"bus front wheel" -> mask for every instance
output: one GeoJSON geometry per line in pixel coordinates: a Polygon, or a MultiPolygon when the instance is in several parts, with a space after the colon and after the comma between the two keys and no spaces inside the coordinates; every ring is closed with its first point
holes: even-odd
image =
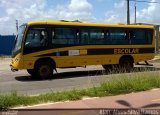
{"type": "Polygon", "coordinates": [[[53,74],[53,68],[50,62],[39,62],[35,67],[36,78],[37,77],[44,79],[45,79],[52,76],[53,74]]]}
{"type": "Polygon", "coordinates": [[[27,69],[27,71],[31,76],[35,76],[35,72],[34,69],[27,69]]]}

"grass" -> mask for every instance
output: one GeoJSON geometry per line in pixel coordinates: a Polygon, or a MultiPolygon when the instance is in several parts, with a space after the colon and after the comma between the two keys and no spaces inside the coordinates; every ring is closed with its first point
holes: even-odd
{"type": "Polygon", "coordinates": [[[3,59],[5,58],[2,56],[0,56],[0,60],[3,59]]]}
{"type": "Polygon", "coordinates": [[[155,57],[156,59],[160,59],[160,54],[156,54],[155,57]]]}
{"type": "Polygon", "coordinates": [[[130,76],[134,74],[124,74],[116,77],[112,77],[108,80],[105,81],[99,85],[99,86],[86,89],[78,89],[80,90],[74,89],[70,91],[58,92],[53,92],[36,96],[29,96],[21,95],[17,95],[17,92],[12,92],[11,94],[5,95],[0,95],[0,109],[5,109],[17,106],[23,106],[37,104],[41,103],[54,102],[70,100],[79,100],[86,96],[89,97],[97,97],[110,96],[135,92],[149,90],[155,88],[160,88],[160,79],[159,72],[151,73],[146,72],[142,73],[135,73],[134,76],[130,76]]]}
{"type": "Polygon", "coordinates": [[[7,58],[10,58],[10,56],[8,56],[0,55],[0,60],[7,58]]]}
{"type": "Polygon", "coordinates": [[[160,53],[159,53],[157,54],[156,55],[156,56],[160,56],[160,53]]]}

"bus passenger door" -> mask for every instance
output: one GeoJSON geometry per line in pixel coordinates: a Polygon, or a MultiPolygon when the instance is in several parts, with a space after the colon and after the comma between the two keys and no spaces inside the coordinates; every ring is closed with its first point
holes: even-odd
{"type": "Polygon", "coordinates": [[[32,69],[34,66],[34,62],[37,61],[35,60],[39,58],[39,56],[44,55],[41,51],[47,50],[49,47],[48,42],[49,44],[48,39],[49,41],[48,36],[48,32],[46,28],[44,27],[31,27],[27,32],[27,33],[24,45],[24,49],[23,53],[24,57],[24,67],[28,69],[32,69]]]}

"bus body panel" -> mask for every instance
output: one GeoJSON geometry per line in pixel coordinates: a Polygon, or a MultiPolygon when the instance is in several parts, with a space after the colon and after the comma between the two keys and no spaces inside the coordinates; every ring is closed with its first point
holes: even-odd
{"type": "MultiPolygon", "coordinates": [[[[90,65],[95,65],[112,64],[117,64],[119,63],[119,59],[124,55],[105,55],[99,56],[101,55],[96,55],[94,56],[68,56],[54,57],[50,57],[56,62],[56,66],[57,68],[70,67],[74,67],[90,65]]],[[[37,60],[41,58],[46,58],[44,57],[37,58],[31,57],[27,58],[25,58],[24,63],[24,64],[23,68],[19,66],[17,66],[18,68],[25,69],[34,69],[34,65],[37,60]]],[[[135,55],[130,55],[134,57],[134,61],[135,63],[146,60],[150,60],[154,58],[153,54],[145,54],[145,57],[144,54],[133,54],[135,55]]]]}
{"type": "MultiPolygon", "coordinates": [[[[35,53],[28,54],[23,56],[24,64],[24,70],[25,68],[29,69],[33,69],[36,61],[41,58],[49,57],[53,59],[56,63],[56,67],[67,67],[78,66],[95,65],[112,64],[117,64],[119,63],[119,59],[124,55],[130,55],[134,58],[134,62],[136,63],[141,61],[153,59],[154,57],[153,52],[151,53],[145,53],[139,54],[141,53],[136,54],[132,54],[132,51],[131,54],[114,54],[115,53],[114,50],[113,50],[113,54],[106,54],[105,53],[101,55],[99,54],[96,55],[96,51],[95,53],[94,51],[95,55],[87,55],[88,50],[92,49],[121,49],[124,51],[126,51],[122,49],[130,49],[130,46],[126,47],[122,46],[117,47],[115,46],[107,46],[109,47],[104,46],[100,47],[101,46],[94,47],[96,46],[82,46],[74,46],[76,47],[61,48],[52,50],[48,50],[35,53]],[[59,53],[62,52],[68,52],[68,55],[64,56],[59,56],[61,55],[53,56],[49,54],[54,54],[59,53]],[[69,51],[78,51],[80,52],[79,55],[74,55],[70,56],[69,53],[69,51]],[[89,49],[84,49],[87,47],[89,49]],[[47,55],[48,53],[49,55],[47,55]]],[[[143,47],[141,46],[134,46],[136,47],[132,47],[132,49],[138,49],[143,47]]],[[[144,49],[149,47],[143,46],[144,48],[144,49]]],[[[150,47],[153,49],[155,48],[150,47]]]]}
{"type": "Polygon", "coordinates": [[[35,62],[39,59],[48,57],[54,60],[56,64],[56,67],[74,67],[79,66],[94,65],[115,64],[119,64],[119,61],[121,57],[125,55],[129,55],[133,57],[135,63],[142,61],[149,60],[154,58],[155,38],[155,33],[153,32],[152,40],[152,44],[145,44],[121,45],[113,45],[115,44],[108,45],[110,44],[104,45],[97,45],[99,44],[91,45],[92,44],[86,45],[78,45],[65,47],[45,49],[42,51],[36,51],[31,53],[25,54],[24,55],[24,50],[27,34],[29,28],[35,25],[37,26],[40,25],[49,25],[54,27],[56,24],[57,28],[59,26],[65,26],[84,27],[88,27],[93,28],[91,27],[105,28],[110,27],[115,28],[134,29],[132,28],[145,29],[150,29],[154,30],[153,26],[143,25],[135,25],[115,24],[99,24],[89,23],[69,22],[49,21],[39,21],[37,22],[29,22],[24,33],[24,34],[21,53],[17,54],[12,60],[11,66],[15,69],[34,69],[35,62]],[[63,55],[60,54],[62,53],[63,55]]]}
{"type": "Polygon", "coordinates": [[[24,62],[23,57],[21,53],[19,53],[13,58],[12,59],[10,64],[11,68],[11,69],[15,70],[24,69],[24,64],[23,66],[24,62]]]}

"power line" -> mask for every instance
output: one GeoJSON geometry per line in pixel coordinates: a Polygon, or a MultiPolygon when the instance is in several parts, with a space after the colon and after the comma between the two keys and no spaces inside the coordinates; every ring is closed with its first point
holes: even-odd
{"type": "Polygon", "coordinates": [[[160,2],[152,2],[145,0],[126,0],[127,2],[127,24],[130,24],[130,13],[129,8],[130,10],[129,5],[130,7],[129,3],[130,1],[133,2],[131,1],[135,2],[135,6],[134,4],[135,8],[135,24],[137,20],[136,17],[136,9],[137,11],[136,3],[138,2],[147,3],[160,4],[160,2]]]}
{"type": "Polygon", "coordinates": [[[142,0],[129,0],[131,1],[138,2],[149,3],[153,3],[160,4],[160,2],[153,2],[142,0]]]}

